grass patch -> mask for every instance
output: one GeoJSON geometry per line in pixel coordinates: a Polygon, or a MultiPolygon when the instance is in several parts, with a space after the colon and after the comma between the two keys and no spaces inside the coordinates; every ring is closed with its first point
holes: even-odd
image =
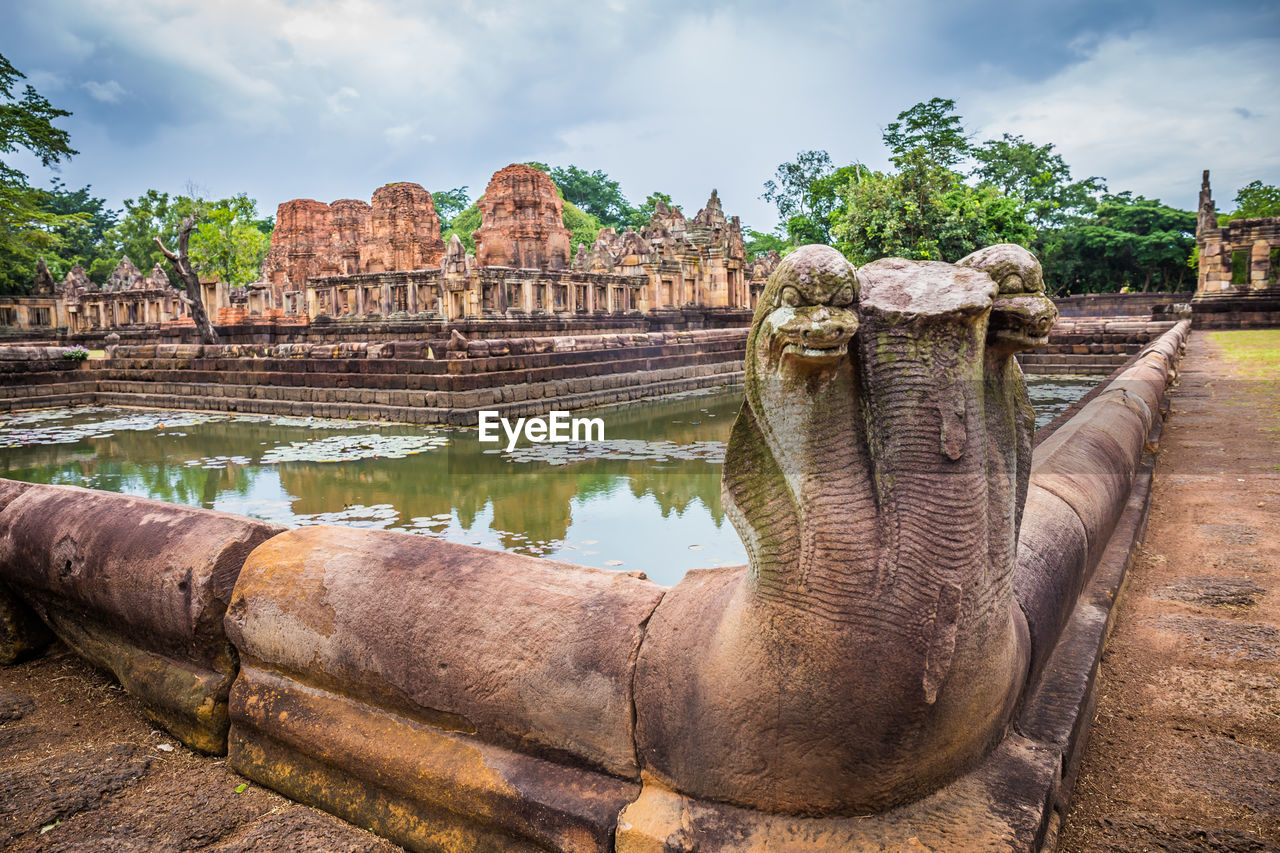
{"type": "Polygon", "coordinates": [[[1280,379],[1280,329],[1240,330],[1207,332],[1207,338],[1220,348],[1225,358],[1238,368],[1241,377],[1260,379],[1280,379]]]}

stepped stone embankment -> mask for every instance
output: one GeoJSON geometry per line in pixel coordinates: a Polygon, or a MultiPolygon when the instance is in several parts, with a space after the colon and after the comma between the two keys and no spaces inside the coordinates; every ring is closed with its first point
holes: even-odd
{"type": "Polygon", "coordinates": [[[480,409],[518,416],[589,407],[741,382],[746,329],[727,329],[684,332],[467,340],[463,338],[391,342],[383,344],[177,345],[118,346],[104,359],[64,364],[58,348],[30,352],[31,359],[0,360],[0,372],[14,367],[0,391],[0,411],[87,404],[172,408],[463,425],[476,424],[480,409]]]}

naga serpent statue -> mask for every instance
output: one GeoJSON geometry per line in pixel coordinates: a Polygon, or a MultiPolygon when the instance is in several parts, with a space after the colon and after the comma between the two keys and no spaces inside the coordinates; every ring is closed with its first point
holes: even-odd
{"type": "Polygon", "coordinates": [[[1034,256],[1021,247],[997,244],[953,264],[887,259],[856,269],[829,246],[805,246],[784,259],[761,294],[746,349],[746,399],[726,449],[723,487],[728,513],[750,556],[747,568],[697,572],[668,592],[649,623],[636,671],[636,741],[647,782],[711,801],[798,815],[848,815],[879,811],[922,796],[972,768],[1003,735],[1028,677],[1028,623],[1014,599],[1012,584],[1018,527],[1029,475],[1033,418],[1015,352],[1042,346],[1056,315],[1034,256]]]}

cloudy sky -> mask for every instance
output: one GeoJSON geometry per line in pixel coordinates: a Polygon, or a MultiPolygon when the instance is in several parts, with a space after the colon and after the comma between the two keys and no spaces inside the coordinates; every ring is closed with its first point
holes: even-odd
{"type": "MultiPolygon", "coordinates": [[[[71,187],[89,184],[113,206],[150,188],[179,193],[192,183],[214,197],[248,191],[267,213],[287,198],[364,198],[382,183],[408,179],[435,191],[465,185],[477,197],[493,171],[511,162],[534,160],[606,171],[634,203],[661,189],[692,214],[717,186],[728,212],[763,230],[776,224],[773,209],[757,197],[778,164],[805,149],[826,148],[836,162],[886,166],[880,130],[903,109],[934,96],[953,98],[976,142],[1008,132],[1057,147],[1077,176],[1101,175],[1113,191],[1126,189],[1194,210],[1201,169],[1211,168],[1219,210],[1228,209],[1237,187],[1254,179],[1280,185],[1280,4],[1266,0],[1128,0],[1122,2],[914,0],[816,3],[565,0],[414,2],[395,0],[5,0],[0,3],[0,50],[51,102],[75,114],[62,122],[80,153],[60,173],[71,187]]],[[[43,183],[39,165],[20,158],[15,164],[43,183]]]]}

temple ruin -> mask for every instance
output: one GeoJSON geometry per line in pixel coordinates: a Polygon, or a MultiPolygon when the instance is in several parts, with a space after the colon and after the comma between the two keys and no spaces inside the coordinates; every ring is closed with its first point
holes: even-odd
{"type": "Polygon", "coordinates": [[[1226,226],[1219,226],[1210,185],[1210,172],[1206,169],[1203,174],[1199,200],[1196,240],[1199,253],[1197,297],[1267,290],[1280,286],[1280,217],[1272,217],[1230,220],[1226,226]]]}
{"type": "MultiPolygon", "coordinates": [[[[778,259],[776,253],[746,262],[739,217],[726,217],[716,190],[693,219],[659,202],[648,225],[638,231],[602,229],[593,244],[572,246],[572,234],[563,222],[563,201],[550,177],[532,166],[513,164],[495,173],[480,201],[481,225],[474,233],[476,252],[471,255],[457,238],[446,247],[431,194],[417,183],[397,182],[376,189],[369,202],[349,198],[327,203],[297,198],[278,205],[274,230],[258,281],[241,288],[210,280],[205,285],[204,305],[219,326],[254,320],[305,326],[315,320],[418,319],[429,322],[594,315],[665,315],[692,309],[719,311],[749,311],[778,259]]],[[[105,285],[97,287],[78,266],[56,287],[46,269],[33,294],[0,298],[0,325],[55,334],[103,331],[133,326],[191,325],[183,298],[158,267],[145,276],[125,257],[105,285]]]]}

